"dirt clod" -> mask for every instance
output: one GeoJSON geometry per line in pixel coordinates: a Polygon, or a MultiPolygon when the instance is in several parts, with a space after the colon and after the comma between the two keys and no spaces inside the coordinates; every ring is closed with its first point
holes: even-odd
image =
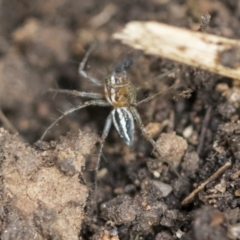
{"type": "Polygon", "coordinates": [[[86,186],[79,183],[78,176],[85,161],[84,155],[89,154],[96,139],[95,135],[84,134],[80,132],[78,135],[68,135],[68,138],[61,138],[57,145],[56,149],[47,150],[42,152],[36,150],[20,140],[17,136],[12,136],[4,130],[0,128],[0,148],[2,160],[1,169],[2,182],[1,199],[1,207],[6,209],[4,213],[6,219],[2,221],[3,231],[1,237],[3,239],[46,239],[50,237],[58,239],[78,239],[79,229],[84,214],[83,209],[85,205],[88,192],[86,186]],[[59,163],[50,165],[46,164],[46,160],[51,158],[61,162],[62,166],[68,166],[62,172],[62,168],[59,169],[59,163]]]}
{"type": "Polygon", "coordinates": [[[177,136],[175,132],[171,133],[165,133],[161,134],[160,138],[157,140],[157,144],[162,150],[163,151],[166,158],[170,163],[172,163],[175,168],[179,165],[182,158],[187,148],[187,144],[186,140],[179,136],[177,136]]]}

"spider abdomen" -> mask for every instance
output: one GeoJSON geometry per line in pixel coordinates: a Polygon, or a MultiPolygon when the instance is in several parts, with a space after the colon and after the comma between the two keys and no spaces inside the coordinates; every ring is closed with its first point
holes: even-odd
{"type": "Polygon", "coordinates": [[[112,110],[112,117],[114,125],[119,134],[124,141],[128,146],[131,146],[133,144],[134,136],[134,120],[132,114],[128,109],[127,107],[120,107],[112,110]]]}

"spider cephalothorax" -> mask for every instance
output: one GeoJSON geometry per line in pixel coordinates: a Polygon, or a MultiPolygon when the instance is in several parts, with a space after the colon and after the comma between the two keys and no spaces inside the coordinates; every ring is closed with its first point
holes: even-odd
{"type": "Polygon", "coordinates": [[[104,93],[105,97],[109,103],[114,107],[111,113],[113,123],[120,136],[124,140],[126,144],[130,146],[133,144],[134,136],[134,119],[132,114],[129,110],[130,106],[136,103],[136,92],[134,87],[131,82],[128,78],[126,70],[129,68],[132,63],[130,60],[125,60],[120,66],[116,67],[112,74],[106,79],[104,86],[104,93]]]}

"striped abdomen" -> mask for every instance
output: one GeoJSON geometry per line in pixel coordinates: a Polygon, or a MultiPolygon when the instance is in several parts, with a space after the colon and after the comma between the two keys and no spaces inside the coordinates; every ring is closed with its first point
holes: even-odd
{"type": "Polygon", "coordinates": [[[131,113],[128,109],[127,107],[120,107],[122,108],[117,108],[112,111],[112,117],[114,125],[119,134],[124,141],[128,146],[131,146],[133,144],[134,136],[134,121],[133,117],[131,113]]]}

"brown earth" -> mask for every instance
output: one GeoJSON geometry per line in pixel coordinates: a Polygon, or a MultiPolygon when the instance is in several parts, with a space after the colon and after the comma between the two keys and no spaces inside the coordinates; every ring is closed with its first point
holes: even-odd
{"type": "MultiPolygon", "coordinates": [[[[0,5],[0,109],[0,170],[1,174],[0,203],[0,229],[1,239],[143,239],[151,240],[156,239],[215,240],[240,239],[240,155],[239,151],[240,129],[239,122],[240,100],[239,81],[216,75],[164,59],[148,56],[125,47],[112,39],[112,34],[122,29],[127,22],[134,20],[152,20],[194,30],[199,29],[201,16],[205,11],[211,15],[211,21],[205,32],[239,40],[240,3],[234,1],[180,0],[123,1],[43,0],[27,1],[1,0],[0,5]],[[128,72],[135,86],[140,88],[138,98],[140,99],[170,87],[177,78],[180,84],[152,101],[141,105],[138,109],[144,123],[151,134],[163,150],[174,169],[157,160],[151,146],[136,128],[134,145],[130,147],[126,146],[113,127],[105,143],[95,199],[93,195],[93,172],[88,170],[95,168],[99,145],[99,137],[111,108],[89,107],[69,115],[48,131],[43,143],[38,141],[46,128],[63,112],[85,100],[60,94],[46,93],[48,88],[72,89],[80,91],[94,91],[101,92],[102,88],[96,87],[78,75],[78,66],[86,51],[94,41],[96,46],[88,61],[87,70],[91,75],[103,81],[116,65],[124,59],[131,57],[134,63],[128,72]],[[193,198],[183,205],[182,202],[195,188],[215,175],[193,198]],[[165,78],[155,78],[168,70],[177,72],[165,78]],[[16,130],[19,135],[12,135],[16,130]],[[227,166],[219,173],[222,166],[227,166]]],[[[204,61],[204,52],[199,57],[204,61]]]]}

